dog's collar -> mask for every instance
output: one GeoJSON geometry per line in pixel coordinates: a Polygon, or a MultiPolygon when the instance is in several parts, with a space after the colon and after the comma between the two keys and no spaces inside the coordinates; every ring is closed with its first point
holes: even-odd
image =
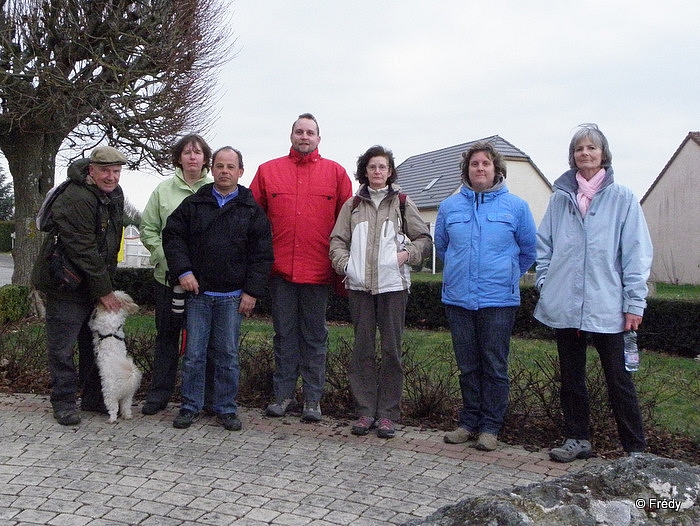
{"type": "MultiPolygon", "coordinates": [[[[124,341],[126,339],[122,336],[121,336],[115,332],[116,333],[102,334],[98,332],[97,331],[97,336],[98,336],[100,341],[101,341],[108,338],[114,338],[120,341],[124,341]]],[[[122,331],[124,325],[120,325],[117,331],[122,331]]]]}
{"type": "Polygon", "coordinates": [[[97,334],[98,336],[100,341],[109,338],[114,338],[124,342],[125,338],[118,335],[119,334],[112,333],[104,335],[99,333],[97,334]]]}

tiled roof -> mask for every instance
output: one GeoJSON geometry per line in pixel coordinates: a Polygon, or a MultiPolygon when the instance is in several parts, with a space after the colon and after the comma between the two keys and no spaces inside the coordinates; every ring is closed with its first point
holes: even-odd
{"type": "Polygon", "coordinates": [[[529,156],[498,135],[492,136],[409,157],[397,167],[398,177],[398,182],[403,192],[407,193],[416,204],[419,209],[436,208],[440,202],[457,190],[461,184],[460,163],[462,159],[461,155],[477,142],[489,142],[505,157],[506,161],[511,160],[529,161],[538,173],[546,180],[531,160],[529,156]]]}

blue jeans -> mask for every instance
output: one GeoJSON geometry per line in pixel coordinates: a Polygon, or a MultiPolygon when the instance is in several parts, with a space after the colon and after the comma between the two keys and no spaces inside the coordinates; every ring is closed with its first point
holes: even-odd
{"type": "Polygon", "coordinates": [[[188,295],[186,302],[187,315],[186,319],[187,341],[182,367],[182,409],[198,412],[203,408],[208,347],[214,370],[212,410],[217,414],[237,414],[237,406],[235,400],[238,391],[240,371],[239,362],[239,344],[240,328],[242,315],[238,312],[240,297],[209,296],[201,293],[196,295],[188,295]]]}
{"type": "Polygon", "coordinates": [[[586,332],[571,328],[572,329],[557,329],[556,334],[561,376],[561,402],[565,423],[565,438],[582,439],[588,440],[590,436],[590,412],[588,392],[586,385],[586,354],[589,337],[598,352],[607,385],[609,400],[616,421],[619,437],[625,452],[644,451],[646,444],[643,428],[643,421],[632,376],[624,367],[624,346],[622,333],[608,334],[586,332]]]}
{"type": "Polygon", "coordinates": [[[294,397],[298,377],[302,376],[305,402],[320,402],[324,390],[328,332],[326,325],[326,311],[330,285],[298,284],[289,282],[276,275],[270,281],[272,305],[271,309],[274,329],[273,346],[275,358],[275,371],[273,377],[273,388],[276,401],[294,397]]]}
{"type": "Polygon", "coordinates": [[[508,359],[511,335],[518,307],[500,307],[469,310],[456,306],[446,305],[445,309],[450,328],[457,365],[460,372],[459,379],[463,403],[463,407],[459,415],[459,426],[471,432],[498,434],[503,424],[503,420],[508,406],[509,394],[508,359]]]}

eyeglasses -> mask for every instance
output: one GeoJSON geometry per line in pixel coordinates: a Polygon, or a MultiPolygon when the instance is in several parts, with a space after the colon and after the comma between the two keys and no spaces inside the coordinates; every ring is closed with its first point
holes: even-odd
{"type": "Polygon", "coordinates": [[[383,172],[387,171],[389,168],[388,166],[384,164],[376,165],[372,164],[367,166],[367,170],[368,172],[372,172],[376,171],[383,172]]]}

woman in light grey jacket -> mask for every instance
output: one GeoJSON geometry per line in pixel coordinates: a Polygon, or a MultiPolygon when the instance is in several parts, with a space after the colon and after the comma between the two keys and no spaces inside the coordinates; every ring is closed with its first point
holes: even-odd
{"type": "Polygon", "coordinates": [[[629,372],[625,370],[623,331],[636,330],[640,325],[646,304],[647,285],[652,259],[652,245],[641,207],[630,190],[614,182],[610,151],[607,139],[594,123],[579,126],[571,141],[569,151],[570,169],[555,181],[553,194],[537,234],[537,285],[540,290],[540,297],[534,313],[536,319],[555,329],[561,372],[561,401],[565,424],[565,443],[549,452],[554,461],[569,462],[577,458],[588,458],[593,454],[590,442],[588,393],[585,382],[586,349],[589,338],[598,351],[607,382],[609,397],[623,448],[629,454],[639,454],[646,446],[635,387],[629,372]]]}
{"type": "Polygon", "coordinates": [[[359,419],[353,426],[352,434],[365,435],[375,426],[379,437],[390,438],[395,434],[394,422],[399,418],[403,379],[401,360],[401,344],[410,279],[410,265],[420,264],[432,245],[432,238],[413,201],[401,192],[395,183],[397,176],[392,152],[380,146],[373,146],[358,159],[356,177],[361,185],[356,195],[344,204],[331,235],[329,254],[334,268],[339,275],[345,276],[345,286],[348,290],[350,311],[354,327],[354,345],[348,375],[359,419]],[[381,365],[378,372],[376,364],[376,331],[378,327],[381,339],[381,365]]]}

